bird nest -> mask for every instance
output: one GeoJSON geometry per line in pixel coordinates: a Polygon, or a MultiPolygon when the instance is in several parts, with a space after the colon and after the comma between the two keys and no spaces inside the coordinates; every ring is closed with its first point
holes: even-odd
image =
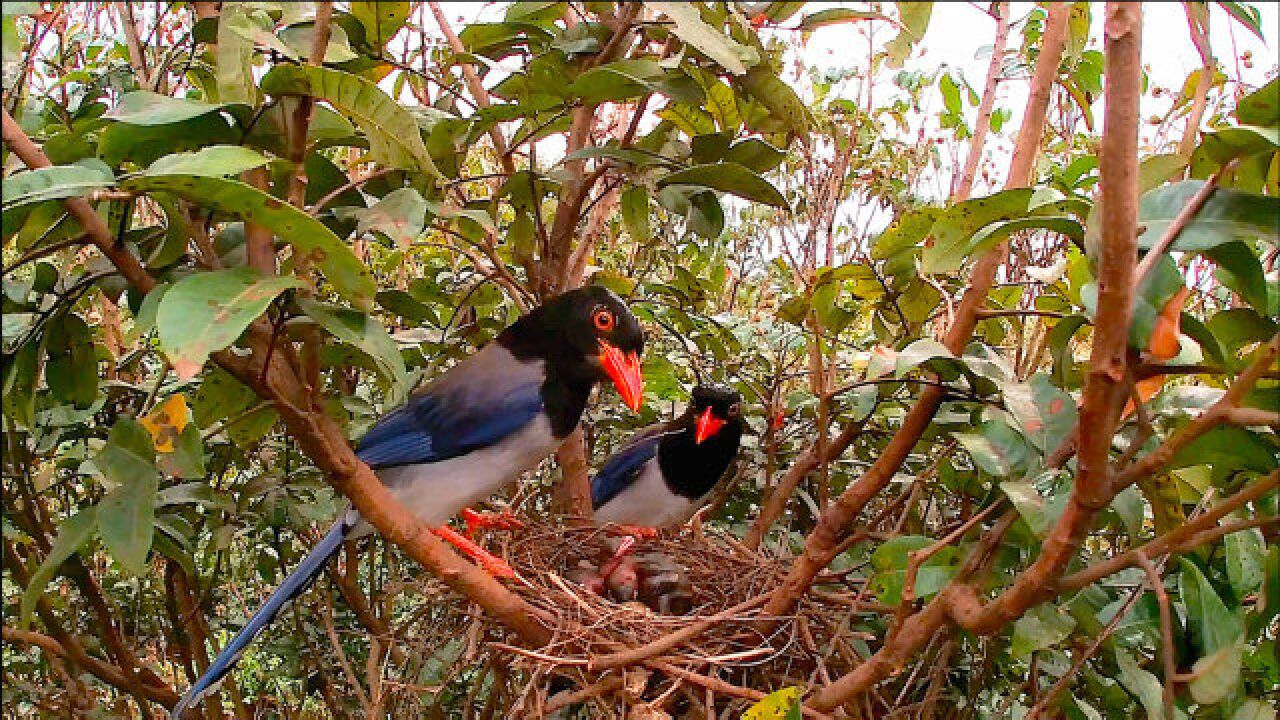
{"type": "MultiPolygon", "coordinates": [[[[686,599],[679,614],[654,610],[653,603],[621,602],[570,578],[607,561],[618,541],[607,529],[584,527],[548,520],[528,525],[519,532],[488,537],[489,548],[500,553],[521,577],[508,585],[532,607],[554,637],[545,647],[528,648],[486,623],[471,659],[502,664],[510,695],[504,705],[537,716],[567,705],[591,704],[588,718],[634,713],[642,706],[659,717],[695,702],[705,711],[705,703],[750,703],[770,690],[792,685],[810,685],[846,672],[861,661],[859,635],[849,627],[875,604],[863,601],[858,588],[833,575],[823,587],[810,592],[789,617],[768,616],[762,610],[769,594],[785,576],[791,560],[750,550],[725,532],[693,528],[641,541],[633,551],[640,562],[659,562],[665,570],[677,568],[679,593],[686,599]]],[[[457,602],[455,632],[466,632],[465,624],[483,622],[466,603],[457,602]]]]}

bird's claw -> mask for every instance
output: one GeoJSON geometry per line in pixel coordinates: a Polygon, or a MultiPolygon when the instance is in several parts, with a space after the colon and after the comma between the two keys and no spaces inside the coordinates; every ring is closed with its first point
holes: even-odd
{"type": "Polygon", "coordinates": [[[502,579],[515,579],[517,575],[510,565],[500,558],[490,553],[469,538],[446,526],[433,530],[437,536],[453,545],[464,554],[479,564],[492,576],[502,579]]]}
{"type": "Polygon", "coordinates": [[[473,536],[478,529],[516,530],[524,528],[526,524],[510,511],[505,511],[494,513],[483,513],[467,508],[460,510],[460,515],[466,526],[468,535],[473,536]]]}
{"type": "Polygon", "coordinates": [[[629,525],[615,525],[608,528],[607,532],[612,535],[617,536],[629,536],[636,539],[655,539],[659,537],[659,529],[652,527],[629,525]]]}

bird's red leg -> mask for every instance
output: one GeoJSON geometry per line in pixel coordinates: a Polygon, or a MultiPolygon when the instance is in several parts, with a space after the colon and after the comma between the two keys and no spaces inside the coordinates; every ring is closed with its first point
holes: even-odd
{"type": "Polygon", "coordinates": [[[659,535],[659,529],[652,527],[629,525],[612,525],[607,530],[608,534],[630,536],[635,539],[656,539],[659,535]]]}
{"type": "Polygon", "coordinates": [[[599,576],[605,579],[609,578],[618,567],[625,556],[630,553],[637,543],[635,535],[627,534],[621,541],[613,556],[600,567],[599,576]]]}
{"type": "Polygon", "coordinates": [[[468,536],[473,536],[478,529],[518,530],[524,528],[524,523],[511,512],[507,511],[496,513],[481,513],[469,508],[465,508],[460,511],[460,515],[466,525],[468,536]]]}
{"type": "Polygon", "coordinates": [[[493,576],[499,578],[516,578],[516,573],[504,560],[493,555],[470,539],[447,526],[432,529],[437,536],[455,546],[461,552],[474,560],[493,576]]]}

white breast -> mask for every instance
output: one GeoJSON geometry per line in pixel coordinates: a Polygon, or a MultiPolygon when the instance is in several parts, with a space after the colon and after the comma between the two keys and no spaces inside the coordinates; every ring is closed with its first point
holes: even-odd
{"type": "MultiPolygon", "coordinates": [[[[438,462],[380,469],[377,474],[403,504],[422,520],[433,527],[445,524],[462,509],[487,498],[535,467],[562,442],[553,435],[548,418],[540,412],[527,426],[498,443],[462,456],[438,462]]],[[[373,529],[361,520],[354,533],[358,535],[368,534],[373,529]]]]}
{"type": "Polygon", "coordinates": [[[634,482],[594,512],[594,518],[597,524],[613,523],[649,527],[665,527],[680,520],[694,503],[689,499],[675,494],[667,486],[661,475],[658,463],[652,462],[646,465],[634,482]]]}

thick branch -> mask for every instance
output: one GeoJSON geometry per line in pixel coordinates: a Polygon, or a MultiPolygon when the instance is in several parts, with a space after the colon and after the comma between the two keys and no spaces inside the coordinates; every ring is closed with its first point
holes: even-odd
{"type": "MultiPolygon", "coordinates": [[[[888,446],[868,471],[827,507],[814,530],[806,540],[805,551],[794,563],[788,575],[773,593],[764,613],[783,617],[791,611],[818,574],[834,558],[841,541],[851,530],[854,521],[871,499],[880,493],[898,471],[930,424],[945,395],[943,388],[930,386],[924,389],[888,446]]],[[[1034,160],[1043,131],[1052,84],[1057,75],[1066,37],[1066,25],[1069,9],[1065,3],[1053,3],[1050,8],[1025,115],[1009,171],[1008,187],[1022,187],[1030,184],[1034,160]]],[[[997,271],[1007,256],[1008,243],[1001,243],[980,258],[974,266],[969,285],[955,314],[955,320],[945,337],[945,345],[955,353],[961,352],[976,327],[978,311],[984,303],[997,271]]]]}

